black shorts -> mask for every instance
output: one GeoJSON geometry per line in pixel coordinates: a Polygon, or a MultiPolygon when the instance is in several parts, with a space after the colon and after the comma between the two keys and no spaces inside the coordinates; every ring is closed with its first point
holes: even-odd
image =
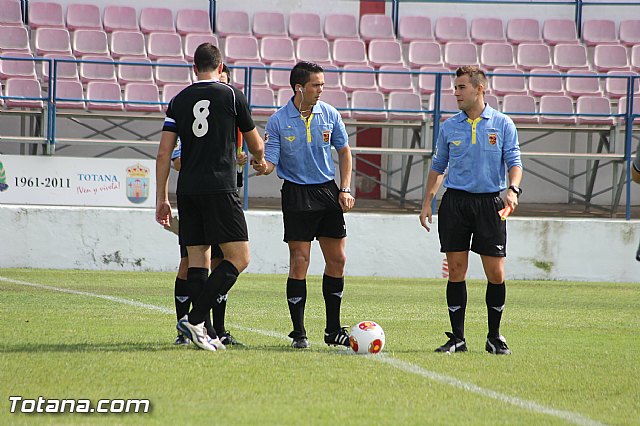
{"type": "Polygon", "coordinates": [[[339,190],[334,180],[322,184],[304,185],[295,184],[285,180],[281,190],[281,197],[284,222],[284,241],[311,241],[320,237],[337,238],[346,238],[346,226],[342,209],[339,203],[339,190]]]}
{"type": "MultiPolygon", "coordinates": [[[[224,255],[219,245],[218,244],[214,244],[211,248],[211,258],[214,259],[224,259],[224,255]]],[[[180,257],[183,258],[187,258],[188,254],[186,246],[180,245],[180,257]]]]}
{"type": "Polygon", "coordinates": [[[241,201],[237,192],[200,195],[178,194],[177,199],[178,211],[180,219],[179,236],[180,245],[186,246],[205,245],[212,245],[229,242],[242,241],[248,241],[248,232],[241,201]]]}
{"type": "Polygon", "coordinates": [[[504,207],[504,203],[498,193],[488,193],[476,194],[448,188],[442,198],[438,213],[438,230],[441,248],[441,252],[458,252],[471,250],[481,255],[500,257],[506,257],[506,222],[501,220],[498,211],[504,207]]]}

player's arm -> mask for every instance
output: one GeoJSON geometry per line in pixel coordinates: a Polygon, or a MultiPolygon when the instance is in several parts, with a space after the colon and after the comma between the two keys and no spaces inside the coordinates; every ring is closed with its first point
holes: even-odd
{"type": "MultiPolygon", "coordinates": [[[[340,173],[340,188],[350,188],[351,183],[352,165],[352,156],[349,145],[345,145],[345,146],[337,150],[340,173]]],[[[341,191],[339,195],[339,202],[344,212],[351,210],[355,204],[355,200],[350,192],[343,192],[341,191]]]]}
{"type": "MultiPolygon", "coordinates": [[[[509,186],[515,186],[520,187],[520,183],[522,179],[522,168],[519,166],[514,166],[509,169],[509,186]]],[[[506,195],[506,204],[515,210],[518,205],[518,194],[512,190],[508,188],[506,195]]]]}
{"type": "MultiPolygon", "coordinates": [[[[515,186],[519,187],[522,179],[523,168],[522,164],[521,155],[518,139],[517,130],[513,122],[509,119],[505,122],[504,129],[503,157],[508,169],[509,186],[515,186]]],[[[513,210],[515,210],[518,204],[518,194],[509,188],[505,195],[505,204],[513,210]]]]}
{"type": "Polygon", "coordinates": [[[428,175],[426,189],[420,215],[420,223],[429,233],[430,229],[428,224],[432,224],[432,203],[444,179],[444,174],[435,170],[431,169],[428,175]]]}
{"type": "Polygon", "coordinates": [[[177,140],[177,134],[169,131],[163,131],[156,158],[156,221],[164,226],[169,226],[171,219],[171,208],[168,197],[168,179],[170,170],[171,156],[177,140]]]}
{"type": "Polygon", "coordinates": [[[639,145],[636,154],[635,160],[633,161],[631,170],[631,174],[633,182],[638,183],[640,183],[640,143],[639,145]]]}
{"type": "Polygon", "coordinates": [[[264,167],[260,166],[253,161],[252,161],[254,169],[258,175],[269,175],[274,171],[279,160],[280,150],[280,136],[278,120],[274,113],[268,120],[265,130],[265,163],[264,167]]]}
{"type": "Polygon", "coordinates": [[[266,162],[264,157],[265,153],[265,146],[264,142],[262,138],[255,127],[250,131],[246,132],[242,132],[244,140],[250,153],[251,153],[254,159],[254,169],[259,170],[255,168],[257,166],[262,169],[266,169],[266,162]]]}

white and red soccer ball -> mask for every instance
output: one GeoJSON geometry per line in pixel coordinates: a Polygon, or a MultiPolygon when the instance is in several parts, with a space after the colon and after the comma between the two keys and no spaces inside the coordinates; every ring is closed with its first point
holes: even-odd
{"type": "Polygon", "coordinates": [[[381,326],[375,322],[371,321],[363,321],[352,327],[350,338],[350,345],[353,351],[358,354],[376,354],[382,351],[385,343],[385,333],[381,326]]]}

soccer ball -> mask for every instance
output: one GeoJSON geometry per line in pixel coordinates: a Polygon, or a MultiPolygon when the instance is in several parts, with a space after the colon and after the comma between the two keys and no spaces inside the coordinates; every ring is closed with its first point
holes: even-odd
{"type": "Polygon", "coordinates": [[[352,327],[350,338],[350,345],[353,351],[358,354],[376,354],[382,351],[385,343],[385,334],[381,326],[375,322],[371,321],[363,321],[352,327]]]}

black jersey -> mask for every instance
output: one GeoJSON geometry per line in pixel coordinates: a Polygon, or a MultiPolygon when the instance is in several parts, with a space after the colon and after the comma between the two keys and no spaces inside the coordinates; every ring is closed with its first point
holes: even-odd
{"type": "Polygon", "coordinates": [[[237,191],[236,182],[236,153],[237,127],[242,132],[251,131],[255,127],[244,94],[236,88],[217,81],[206,80],[194,83],[183,90],[170,101],[166,115],[163,130],[177,133],[181,141],[181,166],[177,187],[177,194],[206,194],[237,191]]]}

